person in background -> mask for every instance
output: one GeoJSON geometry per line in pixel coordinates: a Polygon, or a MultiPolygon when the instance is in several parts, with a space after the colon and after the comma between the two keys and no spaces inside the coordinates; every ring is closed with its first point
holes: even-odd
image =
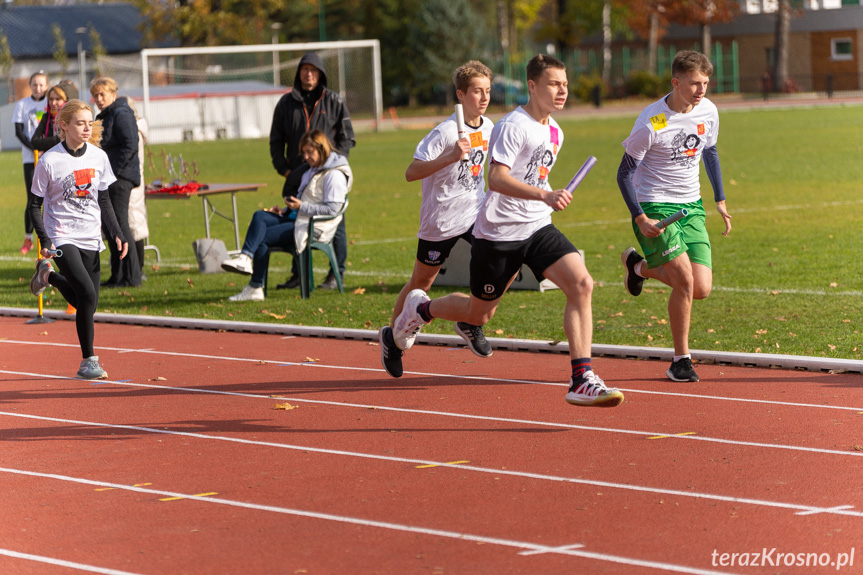
{"type": "Polygon", "coordinates": [[[261,301],[265,299],[263,286],[269,262],[269,247],[280,246],[291,250],[296,254],[305,249],[308,241],[329,242],[335,234],[342,217],[315,222],[315,238],[308,238],[308,224],[311,216],[336,215],[343,207],[353,183],[353,176],[346,158],[334,150],[334,146],[320,130],[304,133],[299,143],[302,156],[309,167],[304,173],[299,184],[300,192],[295,196],[285,196],[285,209],[275,206],[268,210],[257,211],[252,219],[240,254],[224,261],[221,266],[224,270],[251,276],[249,283],[239,294],[229,297],[228,301],[261,301]]]}
{"type": "MultiPolygon", "coordinates": [[[[274,110],[269,143],[272,162],[277,172],[286,178],[282,194],[286,198],[297,194],[303,173],[309,167],[304,164],[301,152],[300,140],[305,133],[312,130],[319,130],[333,143],[335,151],[346,159],[356,143],[349,111],[341,96],[327,87],[328,81],[323,61],[315,52],[304,54],[299,63],[292,91],[281,97],[274,110]]],[[[344,278],[347,256],[347,238],[344,218],[342,218],[334,239],[334,248],[340,273],[344,278]]],[[[277,285],[277,289],[296,288],[300,283],[296,259],[295,257],[291,276],[285,283],[277,285]]],[[[336,289],[337,284],[332,271],[318,288],[323,289],[336,289]]]]}
{"type": "MultiPolygon", "coordinates": [[[[109,158],[116,180],[111,185],[108,191],[115,213],[124,237],[128,239],[133,237],[129,225],[129,208],[132,189],[140,184],[139,138],[135,112],[129,107],[126,97],[117,97],[118,85],[111,77],[99,77],[90,83],[90,92],[100,112],[95,119],[101,122],[103,131],[101,143],[102,148],[109,158]]],[[[137,252],[133,250],[124,258],[119,257],[120,253],[112,242],[108,242],[111,253],[111,275],[101,286],[108,288],[141,286],[142,281],[137,252]]]]}
{"type": "Polygon", "coordinates": [[[145,118],[138,116],[133,100],[127,99],[128,104],[135,114],[138,133],[138,148],[140,184],[132,189],[130,194],[129,215],[129,225],[141,273],[142,280],[146,280],[146,276],[143,271],[144,261],[144,251],[145,241],[149,236],[146,201],[146,189],[144,177],[144,170],[145,156],[144,149],[148,136],[148,124],[145,118]]]}
{"type": "Polygon", "coordinates": [[[31,139],[37,128],[44,112],[45,102],[45,93],[47,89],[48,79],[46,73],[40,70],[32,75],[29,80],[31,95],[21,99],[16,103],[13,113],[13,122],[16,136],[22,145],[22,158],[27,200],[25,206],[25,237],[19,252],[25,256],[33,247],[33,224],[30,216],[29,207],[35,162],[35,158],[31,139]]]}
{"type": "Polygon", "coordinates": [[[31,139],[32,148],[41,154],[61,142],[58,133],[59,126],[56,121],[56,117],[59,111],[69,99],[78,99],[78,89],[73,83],[67,80],[63,80],[48,90],[46,98],[47,103],[45,112],[31,139]]]}

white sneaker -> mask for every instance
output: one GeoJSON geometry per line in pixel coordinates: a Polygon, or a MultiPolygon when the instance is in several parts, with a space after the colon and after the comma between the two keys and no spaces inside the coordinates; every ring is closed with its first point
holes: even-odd
{"type": "Polygon", "coordinates": [[[565,398],[567,402],[573,405],[607,407],[613,407],[618,405],[623,402],[624,398],[623,394],[618,389],[606,387],[604,381],[591,370],[585,372],[580,380],[576,382],[570,381],[570,389],[565,398]]]}
{"type": "Polygon", "coordinates": [[[262,287],[253,287],[246,285],[240,293],[229,297],[228,301],[234,302],[245,301],[263,301],[265,298],[262,287]]]}
{"type": "Polygon", "coordinates": [[[419,314],[416,308],[421,304],[431,300],[424,291],[419,289],[414,289],[408,294],[405,300],[402,313],[397,317],[393,327],[393,336],[396,346],[400,349],[404,351],[408,350],[413,345],[417,335],[420,330],[426,323],[419,314]]]}
{"type": "Polygon", "coordinates": [[[251,257],[244,253],[241,253],[222,262],[221,266],[225,271],[243,274],[246,275],[252,275],[252,261],[251,257]]]}
{"type": "Polygon", "coordinates": [[[49,259],[40,259],[37,263],[35,272],[31,279],[30,286],[31,293],[36,296],[42,294],[49,284],[48,277],[53,270],[53,267],[49,259]]]}

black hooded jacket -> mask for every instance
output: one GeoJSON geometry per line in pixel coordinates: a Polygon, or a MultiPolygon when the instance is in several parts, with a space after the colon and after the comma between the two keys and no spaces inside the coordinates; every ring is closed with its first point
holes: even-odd
{"type": "Polygon", "coordinates": [[[140,167],[138,153],[138,134],[136,117],[134,112],[128,104],[125,97],[118,97],[112,104],[101,110],[96,119],[102,121],[103,132],[101,143],[101,147],[108,157],[115,176],[132,182],[134,186],[140,185],[140,167]]]}
{"type": "Polygon", "coordinates": [[[308,53],[300,60],[295,77],[292,91],[284,95],[275,106],[270,135],[270,152],[273,165],[278,173],[282,174],[299,166],[303,161],[299,148],[299,142],[304,133],[315,129],[322,131],[333,143],[337,152],[347,158],[351,149],[356,144],[350,115],[344,100],[336,93],[328,89],[326,72],[320,57],[315,53],[308,53]],[[320,78],[317,87],[311,91],[303,91],[300,80],[299,71],[303,64],[310,64],[320,70],[320,78]]]}

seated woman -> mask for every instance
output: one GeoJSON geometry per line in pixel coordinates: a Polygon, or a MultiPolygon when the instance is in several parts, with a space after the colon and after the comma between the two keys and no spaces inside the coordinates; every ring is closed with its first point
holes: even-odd
{"type": "MultiPolygon", "coordinates": [[[[334,146],[320,130],[314,130],[304,134],[299,144],[302,157],[309,167],[302,177],[297,197],[285,197],[285,210],[276,206],[268,210],[262,210],[255,213],[246,234],[241,253],[223,262],[222,269],[251,276],[249,283],[239,294],[229,297],[228,301],[264,301],[263,285],[269,262],[269,247],[279,247],[300,253],[306,247],[309,220],[311,216],[337,214],[341,209],[352,186],[353,176],[346,158],[334,151],[334,146]]],[[[334,236],[341,217],[315,224],[315,241],[327,242],[334,236]]]]}

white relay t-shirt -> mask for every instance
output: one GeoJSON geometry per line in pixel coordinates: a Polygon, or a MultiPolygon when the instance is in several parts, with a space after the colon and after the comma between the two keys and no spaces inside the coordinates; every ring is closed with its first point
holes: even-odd
{"type": "Polygon", "coordinates": [[[81,157],[75,157],[68,153],[61,142],[43,154],[36,165],[31,193],[43,198],[43,220],[47,234],[55,246],[71,244],[81,249],[102,251],[101,212],[98,202],[99,194],[106,193],[108,188],[116,179],[106,154],[99,148],[89,144],[81,157]]]}
{"type": "MultiPolygon", "coordinates": [[[[13,125],[19,123],[23,124],[25,133],[28,138],[32,138],[45,112],[47,100],[44,98],[38,102],[29,96],[19,100],[16,104],[13,113],[13,125]]],[[[35,160],[33,151],[22,145],[22,157],[23,163],[34,163],[35,160]]]]}
{"type": "MultiPolygon", "coordinates": [[[[493,126],[492,121],[483,116],[479,128],[465,126],[471,145],[469,160],[465,162],[459,161],[438,171],[422,180],[422,203],[420,213],[420,229],[417,236],[426,241],[439,241],[449,239],[463,234],[474,224],[477,213],[485,195],[485,165],[488,154],[488,145],[493,126]]],[[[434,128],[418,145],[413,158],[422,161],[431,161],[453,148],[459,138],[454,114],[434,128]]]]}
{"type": "MultiPolygon", "coordinates": [[[[549,118],[549,125],[544,125],[532,117],[520,106],[499,121],[493,129],[490,141],[490,161],[509,167],[511,176],[525,183],[549,191],[553,191],[548,178],[563,142],[563,133],[554,118],[549,118]]],[[[542,201],[516,198],[499,193],[490,188],[478,215],[474,231],[474,237],[495,241],[520,241],[528,238],[537,230],[551,223],[552,208],[542,201]]]]}
{"type": "Polygon", "coordinates": [[[623,143],[626,153],[639,162],[633,179],[637,202],[689,203],[697,201],[700,197],[699,166],[703,150],[717,144],[719,124],[717,107],[705,97],[689,112],[684,114],[672,111],[668,106],[665,97],[645,108],[637,119],[630,135],[623,143]]]}

